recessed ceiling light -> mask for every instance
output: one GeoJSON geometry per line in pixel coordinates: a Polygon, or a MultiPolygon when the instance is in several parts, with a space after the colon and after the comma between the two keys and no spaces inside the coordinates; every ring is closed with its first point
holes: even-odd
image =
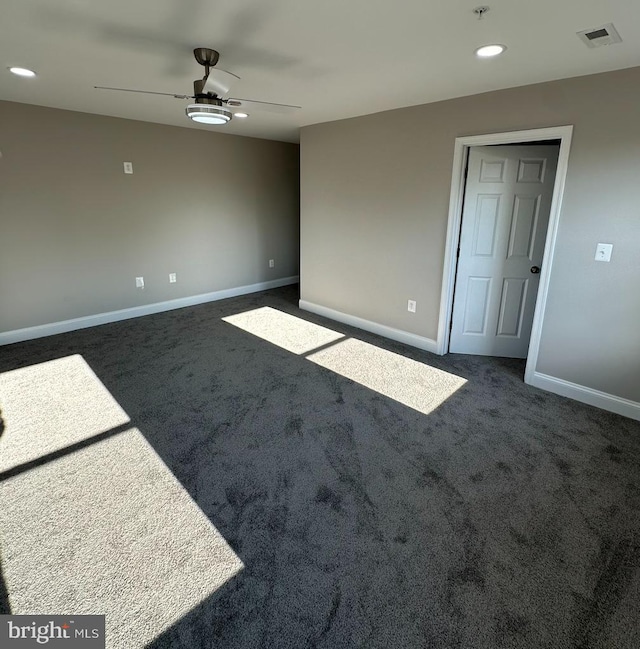
{"type": "Polygon", "coordinates": [[[243,112],[235,112],[234,115],[234,117],[243,118],[247,118],[249,115],[247,113],[243,112]]]}
{"type": "Polygon", "coordinates": [[[9,71],[14,74],[18,76],[27,77],[35,77],[36,73],[29,69],[18,67],[8,67],[9,71]]]}
{"type": "Polygon", "coordinates": [[[475,51],[476,56],[483,58],[487,58],[494,57],[502,53],[506,50],[506,46],[499,44],[493,44],[489,45],[486,45],[479,48],[475,51]]]}

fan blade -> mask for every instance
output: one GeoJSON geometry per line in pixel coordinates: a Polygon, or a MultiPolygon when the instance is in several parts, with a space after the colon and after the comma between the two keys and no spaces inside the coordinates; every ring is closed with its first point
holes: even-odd
{"type": "Polygon", "coordinates": [[[215,67],[210,69],[208,78],[206,79],[203,91],[205,93],[212,93],[220,97],[227,96],[232,84],[241,78],[230,72],[215,67]]]}
{"type": "Polygon", "coordinates": [[[229,107],[236,108],[249,109],[253,108],[269,112],[289,114],[301,108],[301,106],[283,104],[238,98],[229,98],[226,102],[229,107]]]}
{"type": "Polygon", "coordinates": [[[144,94],[150,94],[157,95],[170,96],[179,99],[190,99],[194,97],[191,95],[178,94],[161,92],[149,91],[133,89],[117,88],[112,87],[108,87],[94,86],[94,89],[113,90],[113,91],[128,92],[144,94]]]}

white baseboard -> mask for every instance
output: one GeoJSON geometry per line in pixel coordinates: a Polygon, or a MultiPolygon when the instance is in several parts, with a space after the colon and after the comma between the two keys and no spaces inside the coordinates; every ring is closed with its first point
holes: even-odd
{"type": "Polygon", "coordinates": [[[299,275],[284,278],[202,294],[119,310],[31,327],[0,333],[0,346],[72,331],[157,313],[248,294],[260,291],[294,284],[299,282],[299,275]]]}
{"type": "Polygon", "coordinates": [[[429,352],[436,353],[437,345],[436,341],[431,339],[407,332],[341,312],[303,300],[299,300],[299,308],[333,320],[412,346],[429,352]]]}
{"type": "Polygon", "coordinates": [[[609,411],[640,421],[640,403],[626,399],[554,377],[538,372],[534,372],[530,385],[609,411]]]}

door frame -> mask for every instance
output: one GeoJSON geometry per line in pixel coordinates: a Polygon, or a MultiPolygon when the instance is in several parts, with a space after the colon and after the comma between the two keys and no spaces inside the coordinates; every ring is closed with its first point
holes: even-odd
{"type": "Polygon", "coordinates": [[[441,355],[448,353],[457,261],[457,250],[459,246],[464,192],[466,181],[465,175],[470,147],[480,146],[560,140],[560,147],[542,263],[524,379],[526,383],[531,383],[536,367],[550,279],[555,246],[559,224],[573,129],[572,125],[470,136],[456,138],[455,143],[447,230],[437,342],[437,353],[441,355]]]}

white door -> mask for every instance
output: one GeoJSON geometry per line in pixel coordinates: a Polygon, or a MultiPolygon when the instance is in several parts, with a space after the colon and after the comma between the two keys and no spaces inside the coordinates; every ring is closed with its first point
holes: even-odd
{"type": "Polygon", "coordinates": [[[524,145],[474,147],[470,148],[463,211],[450,340],[450,352],[518,358],[527,357],[553,190],[559,149],[557,145],[524,145]]]}

